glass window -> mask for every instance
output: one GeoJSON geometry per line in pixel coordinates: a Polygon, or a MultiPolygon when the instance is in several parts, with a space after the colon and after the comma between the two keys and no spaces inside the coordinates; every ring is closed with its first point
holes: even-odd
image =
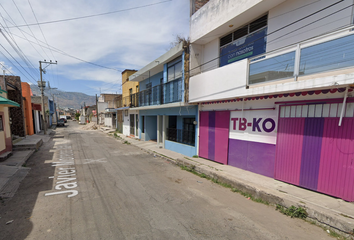
{"type": "Polygon", "coordinates": [[[4,131],[3,124],[3,118],[0,114],[0,131],[4,131]]]}
{"type": "Polygon", "coordinates": [[[168,81],[170,81],[174,80],[174,66],[172,66],[168,68],[168,81]]]}
{"type": "Polygon", "coordinates": [[[253,84],[263,82],[280,79],[292,77],[294,74],[295,52],[291,52],[284,54],[266,59],[250,64],[249,84],[253,84]]]}
{"type": "Polygon", "coordinates": [[[180,57],[167,64],[168,67],[167,72],[168,77],[168,81],[171,81],[176,79],[182,77],[182,58],[180,57]]]}
{"type": "Polygon", "coordinates": [[[227,35],[220,39],[220,60],[219,67],[247,58],[258,55],[264,53],[266,49],[266,45],[267,25],[268,15],[265,15],[246,25],[227,35]]]}
{"type": "Polygon", "coordinates": [[[354,34],[348,36],[333,40],[323,43],[308,47],[301,50],[300,65],[299,75],[312,74],[327,71],[343,68],[352,67],[354,66],[353,48],[354,34]]]}

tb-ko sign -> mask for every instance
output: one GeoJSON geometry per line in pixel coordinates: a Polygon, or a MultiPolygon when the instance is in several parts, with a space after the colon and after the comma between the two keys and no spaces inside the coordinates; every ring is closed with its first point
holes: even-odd
{"type": "Polygon", "coordinates": [[[233,139],[243,140],[266,143],[275,144],[276,138],[277,123],[276,110],[258,110],[250,111],[232,111],[230,119],[230,133],[229,137],[233,139]]]}

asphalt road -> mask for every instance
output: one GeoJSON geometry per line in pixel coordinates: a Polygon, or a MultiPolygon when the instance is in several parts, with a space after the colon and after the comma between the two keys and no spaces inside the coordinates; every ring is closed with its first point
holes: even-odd
{"type": "Polygon", "coordinates": [[[134,146],[123,144],[99,131],[85,131],[76,122],[68,121],[66,128],[57,128],[56,135],[28,160],[27,167],[31,167],[30,173],[24,180],[15,196],[10,200],[0,204],[0,239],[10,240],[15,239],[162,239],[322,239],[332,239],[321,229],[304,221],[284,216],[272,207],[257,203],[212,182],[189,173],[162,159],[148,154],[134,146]],[[11,224],[5,225],[9,220],[14,220],[11,224]]]}

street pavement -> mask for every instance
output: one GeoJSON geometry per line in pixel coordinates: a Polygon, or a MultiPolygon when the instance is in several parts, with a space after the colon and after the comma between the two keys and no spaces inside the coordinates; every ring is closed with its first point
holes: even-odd
{"type": "Polygon", "coordinates": [[[30,157],[25,167],[32,168],[13,197],[0,203],[0,239],[149,239],[333,239],[320,228],[301,220],[288,217],[274,210],[274,207],[254,202],[217,184],[184,171],[168,161],[147,153],[133,145],[125,144],[99,131],[87,131],[75,122],[69,120],[66,127],[56,129],[55,135],[30,157]]]}

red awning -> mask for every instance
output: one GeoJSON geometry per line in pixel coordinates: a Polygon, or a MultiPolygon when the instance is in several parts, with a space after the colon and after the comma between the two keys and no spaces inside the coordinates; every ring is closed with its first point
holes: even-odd
{"type": "Polygon", "coordinates": [[[37,104],[31,103],[32,107],[32,111],[33,110],[41,111],[41,104],[37,104]]]}

